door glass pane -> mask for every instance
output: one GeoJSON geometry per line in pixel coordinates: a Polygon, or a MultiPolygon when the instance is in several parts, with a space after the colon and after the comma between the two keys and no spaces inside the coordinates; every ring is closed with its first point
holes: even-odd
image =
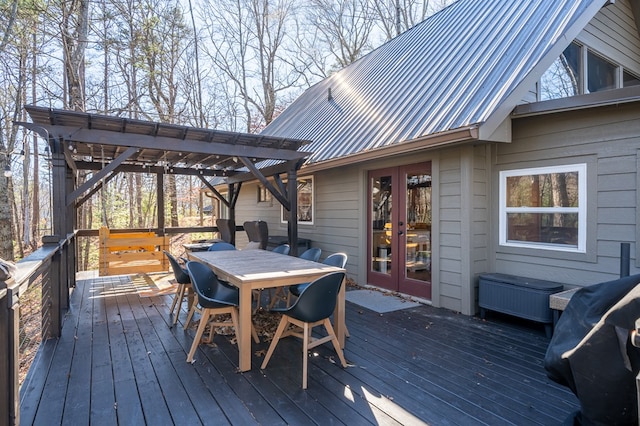
{"type": "Polygon", "coordinates": [[[392,197],[392,180],[391,176],[373,177],[371,183],[372,210],[371,214],[372,222],[372,236],[371,234],[372,248],[372,270],[391,275],[391,247],[392,225],[391,217],[392,197]]]}
{"type": "Polygon", "coordinates": [[[423,281],[430,281],[431,255],[431,176],[427,174],[415,174],[411,173],[406,175],[406,218],[407,224],[404,243],[406,247],[406,277],[423,281]]]}

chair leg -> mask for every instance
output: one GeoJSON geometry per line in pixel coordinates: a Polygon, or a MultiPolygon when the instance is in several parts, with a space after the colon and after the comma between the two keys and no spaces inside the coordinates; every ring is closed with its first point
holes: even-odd
{"type": "Polygon", "coordinates": [[[260,343],[260,341],[259,337],[257,333],[254,325],[252,321],[251,330],[252,336],[254,340],[255,343],[260,343]]]}
{"type": "MultiPolygon", "coordinates": [[[[280,295],[284,298],[284,294],[285,288],[283,287],[277,287],[276,286],[274,295],[270,298],[270,302],[268,306],[268,309],[273,309],[273,308],[277,302],[280,295]]],[[[288,301],[287,299],[287,303],[288,305],[288,301]]]]}
{"type": "Polygon", "coordinates": [[[194,314],[197,309],[198,299],[197,301],[197,296],[194,296],[194,298],[184,325],[184,330],[187,330],[189,326],[194,314]]]}
{"type": "Polygon", "coordinates": [[[252,295],[253,299],[257,300],[256,301],[256,307],[253,311],[253,314],[256,314],[259,309],[260,309],[261,305],[262,289],[254,289],[252,295]]]}
{"type": "Polygon", "coordinates": [[[183,301],[186,286],[182,284],[180,284],[172,305],[171,312],[172,314],[176,303],[177,305],[177,311],[174,316],[173,323],[174,326],[177,323],[183,301]]]}
{"type": "Polygon", "coordinates": [[[270,345],[264,360],[260,368],[265,369],[274,351],[277,344],[286,328],[288,324],[288,317],[285,315],[283,315],[276,331],[273,337],[270,345]]]}
{"type": "Polygon", "coordinates": [[[176,291],[174,294],[174,298],[172,304],[170,308],[170,315],[172,315],[174,311],[176,304],[177,304],[178,296],[182,290],[183,287],[182,284],[178,284],[178,288],[177,286],[176,291]]]}
{"type": "Polygon", "coordinates": [[[194,337],[194,339],[187,358],[187,362],[192,363],[194,360],[194,356],[198,346],[199,346],[201,338],[204,332],[207,325],[210,313],[208,309],[203,309],[202,314],[198,328],[194,337]]]}
{"type": "Polygon", "coordinates": [[[326,329],[329,336],[331,336],[331,341],[338,356],[341,362],[343,367],[346,368],[347,366],[346,360],[345,360],[343,351],[340,345],[334,330],[329,319],[327,317],[323,323],[326,329]]]}
{"type": "Polygon", "coordinates": [[[302,389],[307,389],[307,376],[308,358],[309,342],[311,338],[310,334],[311,330],[308,323],[305,322],[303,325],[303,364],[302,389]]]}

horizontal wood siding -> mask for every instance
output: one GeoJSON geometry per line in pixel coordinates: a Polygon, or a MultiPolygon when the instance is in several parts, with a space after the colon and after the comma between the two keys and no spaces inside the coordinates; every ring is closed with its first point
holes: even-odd
{"type": "Polygon", "coordinates": [[[439,300],[433,300],[436,305],[459,312],[463,311],[462,302],[462,289],[463,285],[462,260],[463,252],[461,234],[462,230],[461,207],[462,203],[460,150],[456,149],[444,152],[440,155],[439,168],[439,175],[434,180],[438,186],[440,196],[439,200],[434,200],[434,209],[438,208],[439,216],[439,245],[434,248],[434,268],[438,268],[439,282],[433,284],[439,286],[439,300]]]}
{"type": "Polygon", "coordinates": [[[345,167],[329,172],[321,172],[314,175],[315,183],[315,217],[313,226],[299,226],[299,236],[312,240],[313,246],[321,248],[323,252],[321,259],[332,253],[339,252],[345,252],[348,256],[347,270],[350,277],[355,279],[357,283],[362,285],[366,284],[366,277],[357,277],[358,266],[360,262],[361,245],[366,244],[366,240],[360,239],[363,234],[361,220],[361,211],[365,209],[362,192],[360,185],[361,181],[358,169],[354,167],[345,167]]]}
{"type": "Polygon", "coordinates": [[[611,5],[603,8],[585,28],[579,35],[578,39],[610,59],[635,73],[640,75],[640,39],[629,1],[630,0],[620,0],[611,5]]]}
{"type": "MultiPolygon", "coordinates": [[[[498,171],[504,170],[564,164],[587,163],[588,184],[587,193],[589,208],[587,220],[589,224],[586,254],[565,253],[557,251],[518,249],[497,246],[496,235],[496,271],[557,281],[569,284],[582,286],[616,278],[619,274],[620,243],[631,242],[632,274],[640,272],[637,260],[638,213],[638,181],[637,170],[640,157],[640,103],[623,105],[519,119],[514,121],[514,143],[495,145],[497,152],[497,164],[493,177],[495,184],[492,194],[498,202],[498,171]]],[[[494,228],[498,230],[498,210],[492,215],[494,228]]]]}
{"type": "MultiPolygon", "coordinates": [[[[490,225],[489,219],[490,203],[490,196],[489,192],[490,184],[489,180],[490,174],[488,153],[490,153],[490,146],[484,145],[474,147],[473,153],[472,212],[471,241],[470,240],[471,251],[469,254],[471,258],[471,276],[474,277],[483,272],[489,271],[490,225]]],[[[477,305],[477,284],[475,279],[472,279],[468,291],[471,296],[469,309],[471,314],[475,314],[475,310],[477,305]]]]}
{"type": "MultiPolygon", "coordinates": [[[[349,258],[347,268],[350,277],[362,285],[366,284],[366,278],[361,279],[357,275],[360,254],[361,236],[362,232],[360,216],[363,204],[360,188],[359,170],[353,166],[352,168],[341,168],[339,174],[335,171],[314,174],[314,225],[299,224],[298,231],[299,238],[310,239],[313,247],[321,248],[323,252],[321,259],[334,252],[346,252],[349,258]]],[[[280,204],[275,200],[271,203],[257,203],[257,184],[244,184],[236,206],[236,222],[239,226],[246,220],[264,220],[268,223],[270,235],[287,235],[287,223],[281,223],[280,204]]],[[[237,246],[242,247],[246,242],[246,234],[238,232],[237,237],[237,246]]],[[[299,177],[310,176],[300,172],[299,177]]]]}

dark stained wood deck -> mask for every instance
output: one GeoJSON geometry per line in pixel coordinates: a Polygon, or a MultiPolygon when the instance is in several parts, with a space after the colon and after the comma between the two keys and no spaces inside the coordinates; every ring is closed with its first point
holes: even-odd
{"type": "Polygon", "coordinates": [[[178,327],[169,328],[170,296],[142,298],[132,289],[127,277],[103,277],[78,281],[60,338],[44,342],[21,390],[21,424],[115,425],[278,424],[402,424],[467,425],[478,424],[557,425],[578,408],[577,399],[566,389],[547,379],[542,363],[548,342],[543,327],[494,315],[486,321],[427,306],[380,314],[348,302],[346,318],[351,337],[346,340],[345,356],[351,367],[341,369],[329,344],[319,348],[309,364],[309,389],[301,390],[301,343],[292,337],[280,343],[267,369],[261,372],[259,350],[268,348],[268,341],[254,346],[253,370],[237,374],[238,349],[226,336],[216,335],[213,346],[200,345],[194,366],[185,360],[195,330],[182,330],[183,310],[178,327]]]}

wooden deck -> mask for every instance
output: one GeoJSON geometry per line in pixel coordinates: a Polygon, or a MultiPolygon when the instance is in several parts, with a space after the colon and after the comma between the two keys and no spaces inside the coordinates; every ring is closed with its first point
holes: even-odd
{"type": "Polygon", "coordinates": [[[301,343],[293,338],[280,343],[266,371],[260,371],[261,351],[269,346],[267,341],[254,346],[253,370],[237,374],[238,351],[226,336],[216,335],[213,346],[200,345],[194,366],[185,362],[194,330],[183,331],[181,324],[187,313],[182,311],[178,328],[169,328],[170,296],[140,298],[126,277],[102,277],[78,281],[60,339],[52,339],[43,344],[21,391],[21,424],[116,425],[275,424],[425,424],[444,425],[559,424],[579,406],[571,392],[547,379],[542,363],[548,341],[542,327],[494,315],[485,321],[426,306],[380,314],[347,302],[347,323],[351,337],[346,341],[345,356],[351,366],[343,370],[335,360],[329,344],[319,348],[309,364],[309,390],[301,390],[301,343]]]}

